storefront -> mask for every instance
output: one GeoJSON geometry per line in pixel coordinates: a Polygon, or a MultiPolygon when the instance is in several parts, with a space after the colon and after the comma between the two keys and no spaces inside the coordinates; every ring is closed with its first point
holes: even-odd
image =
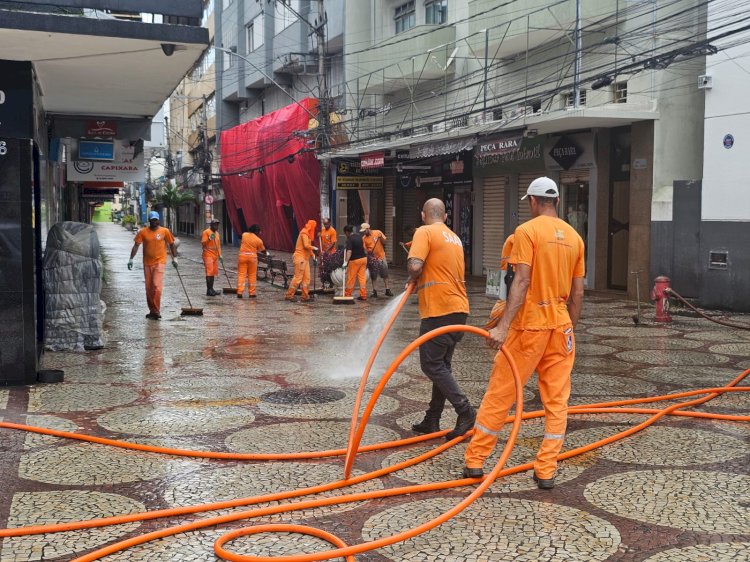
{"type": "MultiPolygon", "coordinates": [[[[376,229],[384,231],[390,242],[390,228],[386,221],[385,205],[389,189],[391,200],[393,191],[392,181],[385,182],[385,154],[381,152],[375,155],[364,155],[359,159],[341,159],[333,161],[335,216],[334,226],[341,236],[346,223],[358,227],[361,223],[368,222],[376,229]]],[[[386,246],[386,255],[392,260],[392,247],[386,246]]]]}
{"type": "MultiPolygon", "coordinates": [[[[475,274],[486,273],[499,267],[501,249],[505,238],[513,232],[517,226],[531,218],[529,205],[522,199],[529,185],[535,178],[546,175],[558,182],[560,193],[559,216],[573,226],[586,243],[587,249],[595,246],[595,232],[588,225],[596,220],[596,185],[597,181],[595,139],[593,132],[531,136],[523,131],[516,131],[481,139],[477,144],[474,161],[475,186],[482,206],[478,211],[481,216],[481,259],[474,261],[473,267],[475,274]]],[[[595,265],[590,251],[587,260],[587,271],[593,272],[595,265]]]]}
{"type": "MultiPolygon", "coordinates": [[[[431,198],[440,198],[446,203],[447,224],[462,239],[468,272],[472,261],[474,233],[472,157],[473,139],[461,139],[457,141],[449,141],[418,146],[408,151],[400,151],[396,152],[394,207],[390,214],[394,215],[394,236],[397,242],[408,241],[411,235],[411,229],[421,226],[421,210],[424,202],[431,198]]],[[[396,259],[396,263],[405,263],[405,254],[396,259]]]]}

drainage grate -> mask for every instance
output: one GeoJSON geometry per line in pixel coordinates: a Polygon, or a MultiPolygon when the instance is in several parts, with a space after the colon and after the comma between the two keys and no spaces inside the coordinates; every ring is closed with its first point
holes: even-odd
{"type": "Polygon", "coordinates": [[[316,389],[293,390],[289,389],[266,393],[260,397],[263,401],[275,404],[291,405],[320,404],[334,402],[340,400],[347,395],[343,392],[338,390],[327,388],[314,388],[316,389]]]}

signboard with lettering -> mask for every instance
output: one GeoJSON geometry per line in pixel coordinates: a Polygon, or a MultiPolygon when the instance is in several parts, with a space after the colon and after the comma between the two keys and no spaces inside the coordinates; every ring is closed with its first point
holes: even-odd
{"type": "Polygon", "coordinates": [[[565,170],[569,170],[583,153],[583,149],[572,139],[566,136],[563,136],[558,139],[549,152],[549,154],[555,162],[556,162],[565,170]]]}
{"type": "Polygon", "coordinates": [[[490,166],[501,166],[503,171],[514,172],[538,170],[544,166],[543,145],[544,137],[535,137],[533,138],[522,138],[517,149],[511,149],[512,144],[507,144],[501,148],[494,146],[492,141],[487,142],[481,139],[478,144],[479,150],[475,151],[473,165],[482,168],[490,166]],[[481,146],[486,147],[483,152],[481,146]]]}
{"type": "Polygon", "coordinates": [[[108,120],[90,120],[86,122],[86,136],[91,137],[117,137],[118,124],[116,121],[108,120]]]}
{"type": "Polygon", "coordinates": [[[67,164],[67,181],[106,181],[145,182],[145,175],[144,156],[142,150],[138,155],[134,155],[133,149],[128,141],[116,140],[114,144],[114,160],[106,162],[83,160],[69,160],[67,164]]]}
{"type": "Polygon", "coordinates": [[[384,167],[385,159],[384,161],[385,156],[384,151],[377,152],[361,155],[361,166],[362,170],[368,170],[382,168],[384,167]]]}
{"type": "Polygon", "coordinates": [[[347,176],[337,175],[336,180],[336,190],[364,190],[383,189],[384,180],[382,176],[347,176]]]}
{"type": "Polygon", "coordinates": [[[595,167],[594,135],[590,133],[577,133],[566,135],[548,137],[544,149],[545,167],[550,170],[589,169],[595,167]]]}
{"type": "Polygon", "coordinates": [[[523,140],[523,132],[515,132],[501,135],[480,140],[477,144],[476,151],[479,156],[485,156],[512,153],[520,150],[523,140]]]}

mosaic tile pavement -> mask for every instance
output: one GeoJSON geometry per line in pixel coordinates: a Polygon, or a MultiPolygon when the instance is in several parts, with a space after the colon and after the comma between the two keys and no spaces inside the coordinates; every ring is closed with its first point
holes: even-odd
{"type": "MultiPolygon", "coordinates": [[[[43,367],[65,369],[65,383],[0,389],[0,420],[153,445],[208,451],[281,454],[344,448],[363,359],[390,299],[381,298],[351,307],[331,307],[326,296],[309,305],[283,303],[281,290],[261,281],[258,301],[206,296],[197,243],[183,239],[181,269],[195,307],[204,307],[204,317],[179,317],[185,299],[172,271],[167,271],[161,323],[146,321],[141,266],[129,273],[125,267],[133,236],[118,226],[98,225],[100,238],[109,259],[109,284],[105,287],[107,347],[94,353],[45,353],[43,367]]],[[[463,512],[434,530],[407,541],[355,556],[358,561],[463,562],[497,561],[750,562],[750,423],[668,416],[640,434],[560,463],[555,490],[539,491],[526,471],[501,478],[463,512]]],[[[161,455],[2,429],[0,444],[0,528],[69,521],[275,493],[342,479],[342,458],[280,461],[227,461],[161,455]]],[[[573,373],[571,405],[645,397],[724,385],[750,366],[750,332],[724,328],[702,319],[675,315],[672,325],[654,325],[652,309],[645,304],[642,326],[633,325],[634,303],[599,295],[587,297],[577,334],[578,355],[573,373]]],[[[262,519],[307,524],[329,531],[351,544],[378,539],[427,521],[460,503],[475,487],[464,487],[314,508],[262,519]]],[[[238,507],[201,514],[90,530],[1,539],[0,562],[71,560],[101,546],[180,522],[247,509],[238,507]]],[[[413,436],[410,425],[422,418],[430,390],[413,353],[390,379],[361,442],[367,446],[413,436]]],[[[108,561],[216,561],[212,545],[221,531],[210,528],[163,538],[102,559],[108,561]]],[[[425,462],[320,497],[460,479],[465,444],[460,444],[425,462]]],[[[453,357],[454,374],[475,405],[480,404],[494,356],[479,337],[466,335],[453,357]]],[[[614,413],[570,415],[565,452],[640,424],[647,416],[614,413]]],[[[241,554],[280,556],[329,549],[323,540],[294,533],[265,533],[232,541],[231,550],[241,554]]],[[[393,466],[445,443],[440,439],[358,455],[354,469],[355,476],[393,466]]],[[[383,348],[384,357],[393,357],[418,334],[417,306],[408,303],[383,348]]],[[[532,462],[544,432],[542,420],[525,421],[508,466],[532,462]]],[[[750,416],[750,393],[734,393],[715,398],[696,411],[750,416]]],[[[473,280],[470,287],[474,324],[481,325],[493,302],[473,280]]],[[[525,411],[541,408],[534,376],[524,390],[525,411]]],[[[367,386],[366,403],[389,361],[378,360],[367,386]]],[[[447,406],[441,427],[450,428],[456,417],[447,406]]],[[[403,287],[403,272],[393,271],[394,287],[403,287]]],[[[490,470],[501,454],[497,449],[484,466],[490,470]]],[[[654,413],[670,402],[641,405],[654,413]]],[[[227,248],[227,266],[236,258],[236,248],[227,248]]],[[[510,431],[505,426],[500,437],[501,447],[510,431]]],[[[224,530],[244,526],[238,522],[225,524],[224,530]]],[[[735,320],[750,323],[748,316],[736,315],[735,320]]]]}

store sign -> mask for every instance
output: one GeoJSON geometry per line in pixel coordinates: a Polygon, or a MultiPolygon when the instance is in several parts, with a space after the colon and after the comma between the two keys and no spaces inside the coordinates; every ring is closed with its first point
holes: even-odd
{"type": "Polygon", "coordinates": [[[374,169],[383,168],[385,163],[385,155],[383,151],[373,153],[365,154],[361,156],[361,170],[370,170],[374,169]]]}
{"type": "Polygon", "coordinates": [[[490,143],[479,142],[480,150],[475,151],[473,164],[480,168],[495,165],[500,165],[509,171],[514,171],[528,169],[534,170],[543,167],[544,163],[543,152],[543,138],[538,137],[536,138],[523,138],[518,149],[516,150],[494,151],[488,150],[484,153],[481,152],[481,145],[490,143]]]}
{"type": "Polygon", "coordinates": [[[520,150],[523,142],[523,132],[508,134],[479,141],[477,145],[477,151],[480,156],[484,156],[504,154],[520,150]]]}
{"type": "Polygon", "coordinates": [[[562,136],[555,144],[549,152],[549,154],[555,162],[556,162],[565,170],[569,170],[584,152],[584,150],[572,139],[566,136],[562,136]]]}
{"type": "Polygon", "coordinates": [[[413,160],[418,159],[422,159],[453,154],[457,154],[463,151],[471,150],[475,146],[475,141],[471,138],[464,138],[462,139],[452,140],[448,141],[417,146],[411,148],[409,154],[409,158],[413,160]]]}
{"type": "Polygon", "coordinates": [[[145,182],[145,168],[143,151],[135,156],[129,141],[114,141],[114,160],[109,162],[102,162],[86,160],[69,160],[67,164],[67,177],[68,181],[86,182],[95,181],[109,182],[113,181],[132,182],[145,182]]]}
{"type": "Polygon", "coordinates": [[[117,122],[108,120],[90,120],[86,122],[86,136],[93,137],[115,137],[117,134],[117,122]]]}
{"type": "Polygon", "coordinates": [[[368,190],[383,189],[384,180],[382,176],[345,176],[339,175],[336,179],[336,190],[368,190]]]}

